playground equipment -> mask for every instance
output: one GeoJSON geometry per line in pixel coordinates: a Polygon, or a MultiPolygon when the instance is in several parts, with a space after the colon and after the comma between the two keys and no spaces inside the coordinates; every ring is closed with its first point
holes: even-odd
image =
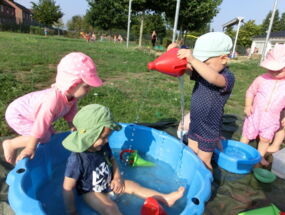
{"type": "MultiPolygon", "coordinates": [[[[65,149],[61,144],[63,140],[70,132],[55,134],[49,143],[39,144],[34,158],[30,160],[26,158],[18,162],[13,170],[8,174],[6,182],[9,186],[8,197],[9,203],[11,207],[17,215],[29,215],[34,214],[38,215],[59,214],[64,210],[64,206],[62,194],[62,182],[64,175],[65,164],[70,152],[65,149]]],[[[138,125],[121,123],[122,127],[121,131],[113,131],[109,138],[109,145],[115,151],[120,151],[131,146],[135,150],[152,157],[159,161],[166,163],[176,174],[179,179],[183,181],[187,189],[184,195],[185,201],[185,207],[181,209],[180,215],[199,215],[203,214],[205,202],[208,201],[211,195],[211,183],[213,179],[211,172],[207,169],[201,161],[188,147],[183,144],[176,138],[162,131],[147,127],[138,125]]],[[[96,215],[98,214],[86,206],[82,199],[76,197],[77,210],[79,214],[85,214],[96,215]]],[[[119,205],[122,207],[127,207],[128,213],[123,214],[135,214],[140,212],[141,204],[134,208],[138,211],[130,211],[129,206],[119,205]]]]}
{"type": "Polygon", "coordinates": [[[216,148],[214,152],[214,158],[218,165],[222,168],[230,172],[240,174],[246,174],[251,172],[254,165],[261,161],[261,156],[260,154],[256,149],[249,145],[244,143],[232,140],[222,140],[221,143],[223,148],[222,152],[220,149],[216,148]]]}
{"type": "Polygon", "coordinates": [[[126,163],[133,167],[140,166],[154,166],[155,164],[149,161],[144,160],[138,153],[138,151],[136,150],[124,149],[120,154],[120,159],[126,163]],[[126,157],[125,159],[124,155],[126,152],[128,155],[127,159],[126,157]]]}
{"type": "Polygon", "coordinates": [[[179,49],[177,48],[172,48],[153,61],[149,63],[148,64],[148,69],[151,70],[156,70],[162,73],[163,73],[176,77],[182,76],[185,72],[185,69],[187,69],[187,60],[185,59],[181,59],[177,58],[177,53],[179,49]]]}

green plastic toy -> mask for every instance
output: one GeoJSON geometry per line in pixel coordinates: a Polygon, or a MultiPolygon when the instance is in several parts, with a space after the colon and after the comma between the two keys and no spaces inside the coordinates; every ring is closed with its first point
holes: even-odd
{"type": "Polygon", "coordinates": [[[239,213],[238,215],[279,215],[283,213],[273,204],[270,204],[272,205],[266,207],[252,210],[244,212],[239,213]]]}
{"type": "Polygon", "coordinates": [[[254,168],[253,172],[255,177],[256,177],[257,180],[263,183],[271,183],[276,180],[276,175],[271,172],[271,171],[261,168],[254,168]]]}
{"type": "Polygon", "coordinates": [[[120,159],[124,161],[129,164],[129,165],[133,167],[140,166],[154,166],[155,164],[149,161],[144,160],[138,153],[138,151],[136,150],[124,149],[120,154],[120,159]],[[124,153],[128,153],[128,157],[126,158],[124,158],[124,153]]]}

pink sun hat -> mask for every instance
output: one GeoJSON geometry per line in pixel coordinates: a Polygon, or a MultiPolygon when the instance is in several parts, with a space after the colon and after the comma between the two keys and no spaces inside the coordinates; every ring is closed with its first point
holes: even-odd
{"type": "Polygon", "coordinates": [[[276,71],[278,71],[284,68],[285,66],[285,45],[283,44],[276,44],[274,48],[268,52],[265,59],[261,64],[261,66],[269,70],[276,71]]]}
{"type": "Polygon", "coordinates": [[[58,88],[63,92],[65,92],[69,90],[74,84],[82,82],[82,81],[87,84],[93,87],[98,87],[102,86],[103,82],[102,81],[97,74],[96,66],[94,62],[90,57],[83,53],[79,52],[72,52],[63,57],[57,67],[57,73],[55,86],[58,88]]]}

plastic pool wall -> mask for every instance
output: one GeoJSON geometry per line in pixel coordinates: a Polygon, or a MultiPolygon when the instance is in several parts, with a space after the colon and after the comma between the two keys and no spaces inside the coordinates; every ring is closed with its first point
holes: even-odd
{"type": "MultiPolygon", "coordinates": [[[[203,214],[205,204],[209,199],[211,195],[211,183],[213,179],[210,172],[190,149],[174,137],[162,131],[147,127],[133,124],[128,124],[120,123],[124,127],[119,131],[114,131],[109,138],[109,143],[112,149],[122,149],[131,148],[165,162],[176,172],[178,178],[183,179],[187,184],[187,188],[185,193],[186,197],[186,205],[180,215],[196,215],[203,214]]],[[[66,132],[54,135],[49,143],[39,145],[37,149],[36,155],[33,160],[24,159],[17,163],[14,169],[9,173],[6,181],[9,186],[8,199],[11,207],[17,215],[42,215],[47,214],[43,208],[47,203],[38,198],[41,187],[48,181],[52,179],[56,167],[65,163],[70,152],[63,148],[61,142],[70,132],[66,132]]],[[[47,198],[49,204],[58,204],[61,199],[47,198]]],[[[50,192],[56,192],[51,190],[50,192]]]]}

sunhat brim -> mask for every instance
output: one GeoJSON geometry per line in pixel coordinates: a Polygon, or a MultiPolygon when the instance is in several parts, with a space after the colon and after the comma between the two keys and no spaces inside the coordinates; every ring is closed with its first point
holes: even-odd
{"type": "Polygon", "coordinates": [[[261,67],[265,68],[266,69],[274,71],[278,71],[284,68],[285,67],[285,63],[278,62],[270,60],[265,60],[261,63],[261,67]]]}
{"type": "Polygon", "coordinates": [[[112,130],[116,130],[117,131],[121,129],[121,125],[118,124],[114,122],[111,123],[105,124],[104,126],[96,127],[92,129],[75,131],[73,132],[65,138],[63,142],[63,146],[70,151],[75,152],[83,152],[87,150],[91,147],[101,134],[105,126],[112,130]]]}

